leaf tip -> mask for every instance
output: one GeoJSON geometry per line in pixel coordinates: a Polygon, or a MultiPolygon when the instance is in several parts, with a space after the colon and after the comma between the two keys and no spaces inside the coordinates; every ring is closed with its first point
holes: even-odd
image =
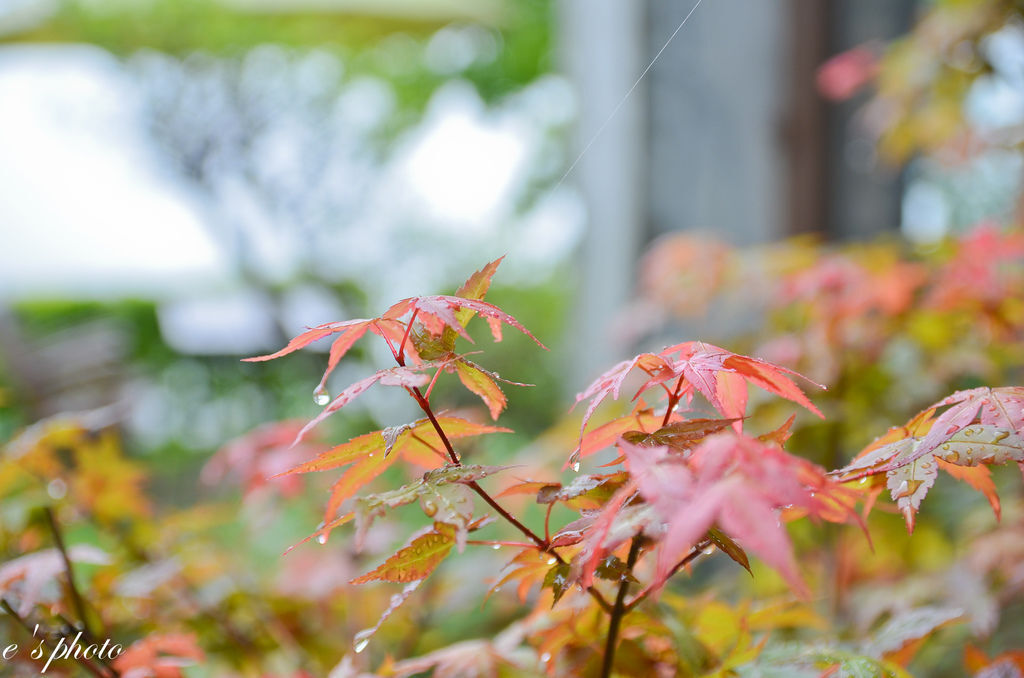
{"type": "Polygon", "coordinates": [[[908,532],[908,534],[913,534],[916,522],[916,516],[914,508],[908,504],[903,506],[900,510],[904,518],[908,532]]]}

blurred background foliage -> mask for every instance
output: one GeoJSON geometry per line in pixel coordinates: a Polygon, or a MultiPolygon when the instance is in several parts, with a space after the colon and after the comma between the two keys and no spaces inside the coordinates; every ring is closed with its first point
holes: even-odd
{"type": "MultiPolygon", "coordinates": [[[[4,329],[8,393],[2,414],[5,433],[53,412],[97,407],[132,395],[132,431],[155,465],[170,464],[180,475],[183,451],[198,463],[222,442],[267,421],[308,414],[314,408],[306,391],[318,360],[303,356],[281,368],[260,369],[236,363],[238,357],[272,347],[305,326],[345,316],[371,316],[376,305],[418,290],[425,275],[434,286],[453,288],[479,261],[471,245],[498,252],[522,232],[522,217],[557,167],[525,169],[513,158],[516,187],[498,188],[460,225],[438,232],[436,215],[421,216],[424,201],[408,204],[409,182],[391,181],[390,175],[409,168],[410,143],[428,157],[419,179],[466,158],[459,147],[445,160],[447,138],[427,114],[433,98],[455,97],[434,107],[485,142],[500,135],[486,118],[508,115],[546,135],[568,122],[567,111],[540,113],[557,119],[546,129],[535,116],[548,87],[566,99],[565,86],[551,74],[552,9],[549,2],[340,3],[330,10],[255,3],[190,2],[18,3],[8,13],[7,54],[29,45],[61,53],[61,44],[93,44],[116,58],[117,77],[127,77],[149,145],[156,149],[162,170],[203,202],[203,236],[221,250],[216,272],[201,270],[203,285],[179,276],[155,290],[136,280],[90,283],[69,294],[67,284],[55,295],[42,286],[13,281],[5,296],[4,329]],[[244,322],[233,327],[216,322],[227,313],[244,322]],[[433,131],[432,148],[419,142],[433,131]]],[[[566,246],[555,244],[555,251],[537,253],[541,267],[526,265],[501,297],[542,335],[558,336],[568,281],[557,265],[566,246]]],[[[505,363],[526,368],[517,378],[549,387],[556,371],[533,359],[517,361],[515,348],[505,363]]],[[[535,433],[552,421],[552,401],[544,400],[515,422],[535,433]]],[[[151,229],[179,227],[156,216],[151,229]]],[[[539,153],[553,154],[553,137],[539,153]]]]}
{"type": "MultiPolygon", "coordinates": [[[[238,358],[275,349],[307,325],[370,316],[401,295],[452,291],[473,269],[509,252],[488,299],[512,313],[554,350],[547,354],[513,333],[480,360],[487,368],[536,388],[508,387],[509,409],[499,423],[516,431],[472,447],[478,459],[564,460],[579,424],[563,416],[575,386],[566,366],[591,347],[574,331],[572,310],[588,292],[578,277],[586,231],[586,196],[563,184],[571,125],[589,103],[559,71],[563,37],[552,0],[340,0],[297,7],[275,2],[22,0],[0,9],[0,98],[7,89],[4,145],[23,149],[24,166],[0,168],[0,209],[7,258],[0,291],[0,439],[9,440],[0,472],[0,556],[10,561],[52,545],[55,536],[39,511],[52,505],[70,543],[97,546],[108,560],[84,558],[79,576],[101,608],[88,614],[128,640],[176,630],[197,633],[208,661],[188,675],[323,675],[340,660],[356,630],[372,626],[391,594],[381,587],[341,588],[416,525],[378,525],[363,556],[342,540],[278,555],[316,528],[328,479],[311,477],[299,489],[261,481],[298,459],[272,440],[223,447],[268,422],[309,419],[317,411],[310,394],[323,367],[325,347],[270,363],[242,364],[238,358]],[[134,181],[79,196],[76,181],[117,172],[120,157],[134,181]],[[67,151],[33,146],[46,133],[67,151]],[[15,108],[15,98],[49,107],[15,108]]],[[[849,108],[877,166],[898,167],[901,212],[881,239],[855,244],[823,242],[834,230],[821,223],[818,235],[739,248],[714,232],[669,234],[634,263],[638,283],[632,304],[608,316],[607,333],[622,353],[695,337],[790,366],[829,387],[812,395],[828,419],[797,418],[791,449],[831,468],[841,465],[873,438],[954,389],[1024,382],[1024,244],[1019,231],[1024,113],[1024,30],[1019,3],[1002,0],[917,2],[914,26],[892,43],[869,41],[826,62],[816,74],[819,92],[849,108]]],[[[971,621],[943,629],[910,666],[917,675],[959,675],[967,642],[994,656],[1020,646],[1019,480],[1008,471],[995,477],[1005,501],[998,529],[984,498],[948,481],[936,488],[910,541],[896,516],[876,511],[871,523],[875,552],[856,534],[803,525],[793,530],[825,601],[764,623],[786,640],[837,638],[852,644],[904,612],[925,605],[967,608],[971,621]]],[[[502,554],[466,552],[382,628],[368,655],[416,656],[461,638],[498,633],[521,609],[513,596],[496,595],[478,612],[476,589],[458,583],[503,564],[502,554]]],[[[761,567],[752,581],[726,564],[700,568],[663,602],[692,624],[677,633],[684,663],[710,672],[740,646],[745,594],[781,601],[785,587],[761,567]],[[697,597],[710,586],[722,603],[697,597]]],[[[319,445],[417,418],[404,399],[373,391],[326,424],[319,445]]],[[[331,379],[334,389],[368,374],[387,352],[359,346],[331,379]]],[[[481,414],[480,404],[442,381],[435,400],[481,414]]],[[[747,426],[769,431],[786,417],[767,402],[747,426]]],[[[34,600],[48,614],[71,614],[54,589],[34,600]]],[[[528,522],[542,520],[541,508],[523,503],[528,522]]],[[[767,664],[740,670],[743,675],[771,675],[767,664]]],[[[786,660],[782,643],[765,660],[786,660]]]]}

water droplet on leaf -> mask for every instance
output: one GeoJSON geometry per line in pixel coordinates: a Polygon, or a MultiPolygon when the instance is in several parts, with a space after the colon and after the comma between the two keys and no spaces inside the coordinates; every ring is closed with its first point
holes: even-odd
{"type": "Polygon", "coordinates": [[[569,464],[574,472],[578,472],[580,467],[580,451],[581,450],[577,449],[570,455],[569,460],[569,464]]]}
{"type": "Polygon", "coordinates": [[[491,546],[493,550],[499,550],[501,547],[501,545],[499,544],[495,544],[491,546]]]}
{"type": "Polygon", "coordinates": [[[369,643],[369,637],[360,638],[361,634],[357,634],[353,646],[355,653],[360,653],[365,650],[369,643]]]}
{"type": "Polygon", "coordinates": [[[317,536],[317,542],[322,545],[326,544],[328,540],[328,536],[324,533],[317,536]]]}
{"type": "Polygon", "coordinates": [[[323,406],[327,405],[330,400],[330,396],[325,388],[318,388],[315,392],[314,390],[313,399],[314,403],[319,406],[323,406]]]}

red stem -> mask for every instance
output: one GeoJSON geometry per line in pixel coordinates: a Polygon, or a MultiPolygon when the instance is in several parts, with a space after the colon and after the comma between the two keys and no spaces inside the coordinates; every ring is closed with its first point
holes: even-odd
{"type": "MultiPolygon", "coordinates": [[[[658,383],[659,386],[661,386],[668,396],[671,397],[672,393],[664,383],[663,381],[658,383]]],[[[654,373],[646,368],[641,367],[642,370],[650,376],[654,378],[654,373]]]]}
{"type": "Polygon", "coordinates": [[[404,356],[404,349],[418,311],[419,310],[414,308],[409,320],[398,351],[395,357],[401,367],[405,365],[404,356]]]}
{"type": "Polygon", "coordinates": [[[410,433],[411,437],[425,446],[441,458],[445,462],[449,461],[445,453],[437,448],[429,442],[420,437],[413,429],[410,433]]]}
{"type": "Polygon", "coordinates": [[[672,412],[680,400],[680,396],[679,394],[685,377],[681,375],[677,383],[675,390],[669,395],[668,404],[661,426],[662,428],[668,425],[672,412]]]}
{"type": "MultiPolygon", "coordinates": [[[[674,566],[667,576],[666,580],[672,576],[703,553],[703,549],[712,543],[710,540],[706,539],[700,542],[692,549],[690,553],[674,566]]],[[[629,612],[650,595],[653,589],[651,585],[643,590],[631,601],[625,607],[625,611],[629,612]]]]}

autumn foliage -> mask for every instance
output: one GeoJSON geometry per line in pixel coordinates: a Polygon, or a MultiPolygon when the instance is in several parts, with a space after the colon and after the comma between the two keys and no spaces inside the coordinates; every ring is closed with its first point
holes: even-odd
{"type": "MultiPolygon", "coordinates": [[[[508,326],[545,348],[517,319],[485,300],[500,259],[475,272],[455,294],[404,299],[373,318],[324,324],[301,333],[279,351],[249,361],[280,359],[319,340],[331,340],[325,372],[313,395],[322,410],[313,419],[272,422],[224,446],[201,471],[204,483],[239,485],[255,525],[303,501],[315,506],[323,521],[294,536],[288,553],[249,573],[233,570],[232,545],[217,536],[218,507],[155,516],[140,465],[124,457],[107,413],[52,418],[25,430],[6,446],[0,488],[23,508],[10,514],[23,555],[0,566],[0,597],[7,613],[27,633],[38,624],[52,647],[80,632],[91,639],[117,632],[124,648],[116,660],[60,659],[47,673],[174,678],[223,651],[211,637],[234,648],[235,675],[315,676],[306,667],[334,667],[330,676],[621,675],[908,675],[907,665],[944,629],[970,624],[981,639],[997,624],[998,606],[968,610],[928,596],[899,606],[892,595],[852,642],[842,640],[843,612],[860,589],[896,573],[873,565],[902,546],[883,520],[887,512],[900,512],[907,532],[932,530],[918,524],[941,470],[984,494],[998,518],[1004,509],[990,467],[1024,460],[1024,387],[976,385],[927,402],[917,415],[848,453],[845,447],[861,433],[833,427],[825,439],[815,433],[856,396],[869,372],[850,366],[875,361],[901,338],[897,317],[951,318],[969,308],[981,327],[1012,343],[1018,332],[1010,294],[1020,273],[1011,267],[975,272],[982,285],[960,284],[956,273],[977,249],[997,248],[1008,263],[1021,256],[1014,236],[984,229],[964,240],[937,265],[896,259],[869,266],[846,254],[809,258],[778,274],[778,309],[800,309],[813,319],[807,335],[847,349],[846,363],[823,361],[818,347],[764,334],[761,355],[783,355],[831,386],[829,390],[788,367],[701,341],[686,341],[636,355],[599,374],[574,400],[580,415],[545,445],[549,452],[492,462],[480,442],[512,431],[496,423],[509,402],[504,389],[527,387],[490,371],[472,320],[480,316],[494,342],[508,326]],[[473,592],[502,618],[502,626],[410,653],[387,630],[473,592]],[[374,387],[404,391],[422,415],[330,444],[327,420],[374,387]],[[328,395],[328,378],[359,340],[381,340],[394,361],[328,395]],[[447,410],[435,402],[442,379],[467,390],[481,410],[447,410]],[[62,523],[94,525],[105,536],[100,546],[67,542],[62,523]],[[757,595],[733,600],[712,583],[731,572],[741,574],[757,595]],[[342,647],[318,640],[333,620],[347,619],[342,647]],[[831,442],[817,458],[839,458],[833,471],[804,452],[817,439],[831,442]],[[266,656],[286,667],[285,673],[266,674],[266,656]]],[[[1017,518],[978,537],[979,549],[966,567],[988,581],[1017,581],[1017,518]]],[[[730,284],[730,250],[719,247],[719,278],[703,304],[673,306],[669,287],[656,297],[668,314],[702,312],[730,284]]],[[[1020,663],[1018,654],[964,645],[963,662],[975,673],[1020,663]]],[[[686,244],[678,240],[650,257],[686,256],[686,244]]],[[[37,671],[45,660],[24,655],[14,666],[37,671]]]]}
{"type": "MultiPolygon", "coordinates": [[[[655,242],[639,263],[636,300],[608,329],[638,354],[609,367],[564,406],[561,422],[535,440],[511,430],[512,390],[531,387],[498,375],[490,354],[508,331],[538,353],[547,347],[519,320],[487,299],[502,259],[484,265],[453,293],[401,299],[375,316],[311,326],[276,351],[245,362],[289,361],[306,348],[326,349],[326,368],[312,391],[319,413],[269,422],[224,445],[195,471],[204,495],[186,509],[168,505],[168,481],[130,451],[114,409],[49,417],[18,432],[0,452],[0,641],[0,675],[112,678],[336,678],[568,676],[833,677],[861,676],[1024,677],[1020,600],[1024,592],[1024,511],[1018,474],[996,468],[1024,464],[1024,282],[1024,233],[985,220],[960,234],[918,247],[897,240],[838,246],[802,239],[739,250],[705,234],[679,233],[655,242]],[[415,415],[385,411],[347,416],[377,388],[409,398],[415,415]],[[391,359],[333,387],[349,364],[365,365],[371,341],[391,359]],[[119,651],[49,657],[71,643],[97,647],[109,639],[119,651]],[[701,327],[699,340],[679,336],[678,325],[701,327]],[[225,487],[239,491],[241,499],[214,498],[225,487]],[[20,648],[10,659],[2,655],[9,641],[20,648]]],[[[844,100],[874,89],[861,118],[883,158],[900,161],[921,150],[953,163],[992,149],[1019,153],[1019,129],[973,129],[961,106],[972,84],[999,72],[984,46],[1004,30],[1018,30],[1019,9],[1007,2],[938,2],[930,6],[917,30],[892,45],[862,44],[821,64],[816,86],[827,99],[844,100]]]]}
{"type": "MultiPolygon", "coordinates": [[[[987,467],[1012,461],[1024,462],[1023,388],[981,388],[954,393],[873,442],[846,466],[831,472],[785,450],[793,417],[764,432],[746,431],[750,385],[824,417],[797,382],[821,388],[788,368],[693,340],[625,360],[601,375],[575,399],[586,404],[577,441],[562,468],[574,475],[568,482],[515,480],[500,491],[487,491],[479,481],[510,475],[512,467],[468,465],[456,448],[458,439],[507,430],[435,413],[430,396],[440,376],[452,373],[498,417],[506,402],[497,377],[455,350],[474,314],[485,316],[497,341],[502,323],[532,335],[509,315],[482,300],[500,260],[478,271],[455,295],[404,299],[377,319],[320,326],[293,339],[283,351],[254,360],[277,358],[329,334],[340,333],[331,350],[328,371],[367,327],[386,341],[396,364],[343,389],[297,437],[375,384],[403,388],[422,410],[424,419],[362,435],[294,466],[283,475],[343,469],[329,493],[324,524],[313,534],[321,543],[337,527],[354,520],[357,545],[363,542],[372,521],[399,507],[417,502],[428,522],[379,566],[351,580],[354,585],[382,581],[405,585],[384,612],[386,618],[451,554],[475,543],[516,550],[494,590],[513,583],[519,600],[529,601],[533,590],[545,591],[524,621],[536,630],[519,633],[522,654],[483,640],[471,648],[454,646],[416,662],[385,663],[380,675],[408,675],[430,665],[441,675],[473,675],[506,669],[555,675],[640,675],[648,665],[675,675],[688,669],[658,620],[656,600],[673,577],[717,549],[750,572],[752,555],[777,572],[798,598],[811,598],[785,523],[798,519],[856,524],[866,531],[865,520],[879,493],[887,489],[912,532],[915,516],[940,467],[985,493],[998,514],[1000,504],[987,467]],[[427,472],[413,482],[391,490],[356,496],[369,482],[399,460],[427,472]],[[543,531],[532,529],[498,500],[527,494],[547,508],[543,531]],[[621,399],[634,403],[629,410],[595,427],[590,424],[602,402],[621,399]],[[470,535],[495,520],[506,522],[519,539],[475,540],[470,535]],[[584,461],[611,449],[600,473],[581,473],[584,461]],[[614,659],[620,644],[644,660],[632,669],[614,659]],[[549,524],[556,504],[577,514],[558,529],[549,524]]],[[[960,616],[938,612],[896,648],[904,654],[823,652],[792,660],[825,669],[827,675],[862,665],[897,676],[913,653],[904,647],[960,616]]],[[[356,634],[354,650],[362,653],[381,622],[356,634]]],[[[758,645],[744,651],[743,662],[758,661],[758,645]]]]}

